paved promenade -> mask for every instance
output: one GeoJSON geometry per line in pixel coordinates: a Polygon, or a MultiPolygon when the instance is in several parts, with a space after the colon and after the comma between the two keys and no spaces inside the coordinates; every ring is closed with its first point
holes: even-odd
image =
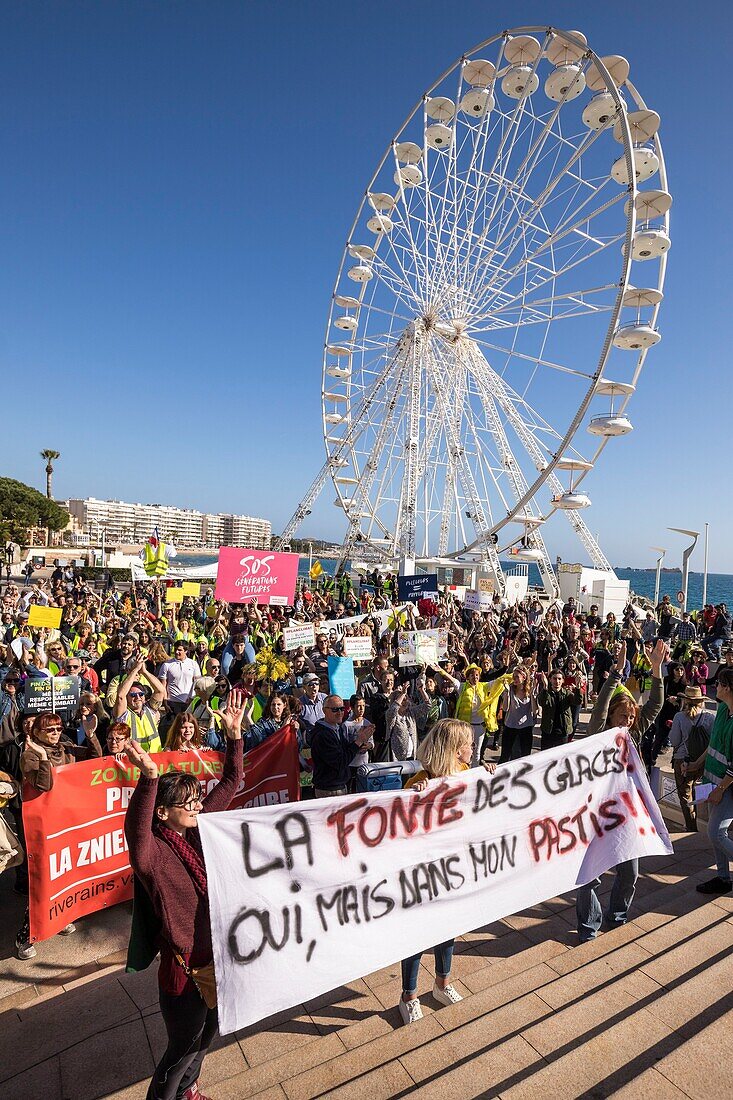
{"type": "MultiPolygon", "coordinates": [[[[694,885],[709,875],[712,857],[705,834],[674,833],[675,856],[644,860],[631,924],[578,946],[572,896],[560,897],[460,938],[453,971],[464,1002],[442,1009],[430,998],[432,957],[425,957],[420,982],[425,1018],[415,1025],[401,1027],[395,1006],[400,992],[399,966],[389,967],[254,1028],[220,1040],[206,1061],[201,1083],[215,1099],[304,1100],[318,1096],[378,1099],[390,1097],[500,1097],[504,1100],[567,1100],[578,1097],[673,1100],[733,1097],[733,896],[705,900],[694,885]]],[[[25,964],[12,959],[12,934],[22,914],[8,875],[0,877],[0,902],[4,916],[0,952],[0,1070],[2,1100],[93,1100],[98,1097],[142,1100],[153,1065],[165,1042],[153,971],[129,976],[122,970],[130,913],[127,905],[79,921],[77,935],[40,944],[37,958],[25,964]]]]}

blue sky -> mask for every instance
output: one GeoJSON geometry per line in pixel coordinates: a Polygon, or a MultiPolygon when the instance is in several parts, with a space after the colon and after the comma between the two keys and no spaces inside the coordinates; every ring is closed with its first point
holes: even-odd
{"type": "MultiPolygon", "coordinates": [[[[357,204],[386,145],[427,86],[462,53],[501,29],[538,23],[582,30],[597,53],[623,53],[646,101],[659,111],[673,205],[671,250],[660,324],[664,340],[650,355],[630,411],[636,431],[611,445],[586,484],[594,506],[584,515],[614,563],[652,564],[651,544],[679,547],[682,540],[665,532],[667,525],[696,528],[711,523],[711,568],[732,573],[733,518],[723,503],[721,462],[729,443],[731,313],[729,283],[731,150],[726,59],[732,36],[728,5],[707,2],[705,20],[691,19],[688,4],[473,3],[402,0],[398,3],[274,2],[45,2],[5,0],[0,15],[2,265],[0,269],[0,363],[6,380],[1,472],[42,487],[41,447],[60,449],[55,495],[114,497],[268,516],[279,530],[323,461],[320,410],[320,367],[324,330],[334,277],[357,204]]],[[[339,536],[338,514],[328,488],[303,534],[339,536]]],[[[552,554],[579,558],[563,524],[547,531],[552,554]]]]}

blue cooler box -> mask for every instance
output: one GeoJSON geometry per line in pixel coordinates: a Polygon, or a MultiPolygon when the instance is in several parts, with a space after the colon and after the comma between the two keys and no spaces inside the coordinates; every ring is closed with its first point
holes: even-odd
{"type": "Polygon", "coordinates": [[[356,770],[356,791],[361,792],[376,792],[402,789],[404,781],[421,770],[422,766],[416,759],[403,761],[374,763],[360,765],[356,770]]]}

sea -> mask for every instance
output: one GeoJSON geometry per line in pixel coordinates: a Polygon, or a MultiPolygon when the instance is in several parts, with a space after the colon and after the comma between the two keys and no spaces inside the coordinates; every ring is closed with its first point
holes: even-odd
{"type": "MultiPolygon", "coordinates": [[[[631,592],[651,600],[654,596],[656,569],[617,568],[615,573],[621,579],[630,581],[631,592]]],[[[707,601],[714,604],[725,603],[729,608],[733,607],[733,575],[708,573],[707,601]]],[[[674,603],[682,582],[681,570],[673,571],[662,571],[660,579],[660,598],[668,593],[674,603]]],[[[703,573],[690,572],[688,578],[688,607],[694,609],[702,606],[703,573]]],[[[216,553],[181,554],[181,564],[190,565],[210,564],[218,559],[216,553]]],[[[535,564],[529,563],[529,583],[533,586],[540,586],[542,580],[535,564]]],[[[334,573],[335,559],[319,558],[325,572],[334,573]]],[[[299,565],[299,576],[308,577],[308,557],[301,557],[299,565]]],[[[506,562],[508,570],[517,564],[506,562]]]]}

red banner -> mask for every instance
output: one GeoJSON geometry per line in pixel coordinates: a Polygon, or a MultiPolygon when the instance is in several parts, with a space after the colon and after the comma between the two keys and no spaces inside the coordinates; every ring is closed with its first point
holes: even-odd
{"type": "MultiPolygon", "coordinates": [[[[31,940],[45,940],[77,918],[132,898],[132,875],[124,833],[124,820],[127,806],[140,774],[138,769],[127,763],[120,765],[110,756],[55,768],[53,790],[40,794],[27,786],[24,791],[23,815],[29,864],[31,940]]],[[[299,796],[299,767],[297,741],[293,727],[287,726],[246,755],[244,784],[229,809],[262,806],[298,800],[299,796]]],[[[198,776],[206,794],[222,775],[224,754],[206,751],[182,753],[169,752],[153,755],[161,774],[174,769],[198,776]]]]}

